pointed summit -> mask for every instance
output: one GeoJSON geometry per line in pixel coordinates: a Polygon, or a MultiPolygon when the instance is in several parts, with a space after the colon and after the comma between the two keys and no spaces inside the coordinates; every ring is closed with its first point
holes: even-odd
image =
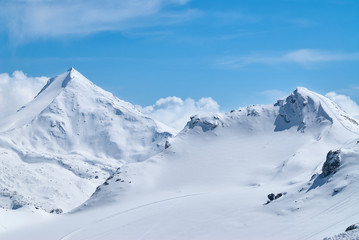
{"type": "Polygon", "coordinates": [[[0,132],[6,131],[11,129],[20,127],[28,123],[32,120],[47,108],[54,104],[56,102],[61,104],[75,98],[80,99],[86,104],[96,96],[102,96],[108,99],[116,98],[110,93],[105,91],[94,84],[72,67],[65,72],[48,80],[44,87],[39,92],[31,102],[19,109],[17,113],[1,120],[0,125],[0,132]]]}
{"type": "Polygon", "coordinates": [[[50,79],[48,81],[46,84],[40,91],[36,96],[35,98],[39,97],[41,95],[45,95],[50,94],[53,98],[57,96],[61,91],[64,87],[65,89],[69,83],[74,81],[74,80],[83,87],[84,85],[88,85],[88,87],[93,87],[95,86],[92,82],[87,79],[79,72],[72,67],[69,69],[64,73],[50,79]]]}

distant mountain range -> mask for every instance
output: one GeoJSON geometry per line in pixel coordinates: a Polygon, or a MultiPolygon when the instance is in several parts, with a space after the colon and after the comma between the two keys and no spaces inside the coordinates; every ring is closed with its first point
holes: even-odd
{"type": "MultiPolygon", "coordinates": [[[[30,228],[14,227],[11,221],[4,225],[2,239],[20,239],[32,235],[39,239],[275,239],[320,239],[343,232],[350,226],[359,222],[359,123],[326,97],[299,87],[285,99],[279,100],[274,105],[254,105],[224,113],[210,113],[193,116],[180,133],[142,114],[131,104],[118,99],[93,84],[73,68],[65,73],[50,80],[32,102],[22,108],[14,115],[0,122],[0,148],[0,206],[4,209],[14,209],[3,215],[16,219],[30,219],[35,216],[41,223],[30,228]],[[50,214],[53,220],[45,221],[50,214]]],[[[349,233],[338,235],[332,239],[345,239],[350,235],[356,237],[358,233],[354,226],[349,233]]]]}

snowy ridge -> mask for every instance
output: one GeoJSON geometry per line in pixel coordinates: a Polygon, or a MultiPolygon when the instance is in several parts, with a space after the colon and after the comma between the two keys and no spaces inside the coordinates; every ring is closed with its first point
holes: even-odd
{"type": "MultiPolygon", "coordinates": [[[[125,211],[130,201],[136,201],[129,206],[141,206],[141,210],[111,219],[104,218],[105,223],[101,225],[110,237],[120,234],[129,238],[139,237],[132,229],[137,228],[145,230],[147,226],[164,218],[171,219],[163,228],[148,232],[146,239],[158,239],[176,233],[179,237],[174,239],[197,239],[204,234],[208,238],[236,239],[241,236],[247,239],[259,239],[269,235],[279,239],[315,239],[335,234],[359,217],[359,213],[353,214],[352,209],[358,196],[354,194],[358,186],[357,182],[359,163],[356,159],[357,140],[359,131],[356,123],[349,120],[349,116],[324,97],[299,87],[284,100],[280,100],[274,105],[256,105],[236,110],[229,113],[205,114],[193,116],[182,131],[171,142],[171,146],[163,152],[141,163],[126,164],[100,187],[92,197],[74,212],[96,211],[106,206],[113,211],[125,211]],[[328,151],[340,149],[340,167],[327,176],[323,176],[322,171],[328,151]],[[111,230],[105,226],[111,226],[114,221],[119,226],[134,226],[127,229],[111,230]],[[266,196],[272,193],[278,198],[270,202],[266,196]],[[173,209],[168,209],[167,205],[168,200],[177,206],[173,209]],[[193,224],[202,230],[192,231],[193,224]],[[156,206],[156,214],[152,212],[154,202],[156,206]],[[134,223],[126,218],[135,218],[134,223]],[[309,217],[314,213],[318,218],[309,217]],[[182,199],[180,205],[176,199],[182,199]],[[172,227],[181,225],[181,229],[172,227]],[[262,231],[256,231],[259,225],[262,231]],[[210,213],[215,213],[215,219],[210,213]],[[170,217],[176,215],[176,220],[170,217]]],[[[71,237],[90,236],[85,232],[94,225],[90,225],[71,237]]]]}
{"type": "Polygon", "coordinates": [[[0,202],[0,206],[14,208],[26,205],[25,203],[36,205],[48,211],[59,208],[67,211],[75,207],[87,199],[93,192],[98,185],[124,163],[141,161],[163,150],[165,143],[172,135],[171,129],[153,120],[139,112],[134,106],[117,98],[96,86],[72,68],[67,72],[49,80],[32,102],[22,108],[1,125],[0,144],[1,163],[3,167],[0,179],[0,197],[5,200],[0,202]]]}
{"type": "Polygon", "coordinates": [[[260,124],[266,124],[266,130],[271,131],[274,127],[274,131],[282,131],[291,129],[292,127],[296,127],[297,131],[305,131],[306,128],[311,128],[311,131],[316,131],[323,127],[332,125],[339,128],[343,127],[347,130],[359,133],[359,123],[355,121],[352,117],[339,108],[336,104],[327,98],[302,87],[299,87],[285,99],[279,100],[273,105],[254,105],[236,110],[232,110],[230,113],[209,115],[211,114],[205,114],[193,116],[186,126],[186,129],[192,129],[199,125],[203,131],[212,130],[218,126],[227,127],[234,124],[241,125],[243,128],[258,129],[260,124]],[[269,121],[272,125],[268,125],[269,121]]]}

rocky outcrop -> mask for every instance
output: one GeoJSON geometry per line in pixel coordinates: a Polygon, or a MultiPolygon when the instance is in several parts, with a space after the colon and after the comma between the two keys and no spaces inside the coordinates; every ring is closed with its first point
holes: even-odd
{"type": "Polygon", "coordinates": [[[269,200],[265,203],[268,204],[273,201],[280,198],[287,193],[285,191],[284,193],[280,193],[276,194],[272,193],[268,194],[268,196],[267,196],[269,200]]]}
{"type": "Polygon", "coordinates": [[[350,225],[350,226],[346,228],[345,232],[351,231],[357,229],[359,229],[359,224],[352,224],[354,225],[350,225]]]}
{"type": "Polygon", "coordinates": [[[325,163],[323,164],[322,171],[324,177],[326,177],[336,172],[340,166],[340,150],[335,150],[337,151],[329,151],[327,155],[325,163]]]}
{"type": "Polygon", "coordinates": [[[192,129],[198,126],[199,127],[201,128],[203,132],[205,132],[213,130],[216,128],[220,125],[224,126],[223,125],[223,123],[218,116],[214,115],[210,117],[206,117],[208,116],[202,118],[197,115],[193,116],[192,116],[186,126],[188,129],[192,129]]]}

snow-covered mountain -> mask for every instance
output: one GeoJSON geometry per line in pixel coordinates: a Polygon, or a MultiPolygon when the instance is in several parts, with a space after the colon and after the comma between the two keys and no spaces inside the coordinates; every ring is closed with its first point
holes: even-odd
{"type": "MultiPolygon", "coordinates": [[[[36,233],[42,239],[140,239],[316,239],[337,235],[349,226],[359,221],[359,209],[357,205],[359,197],[359,125],[355,120],[327,98],[303,88],[297,88],[292,94],[272,105],[256,105],[234,110],[229,113],[205,114],[193,116],[181,132],[167,142],[165,150],[143,161],[129,161],[121,166],[99,186],[87,201],[70,212],[40,225],[5,233],[3,239],[16,239],[36,233]]],[[[17,214],[23,216],[25,210],[19,209],[17,214]]],[[[37,216],[41,214],[34,210],[33,215],[37,216]]]]}
{"type": "Polygon", "coordinates": [[[93,192],[98,185],[124,163],[141,161],[163,150],[167,139],[172,136],[173,132],[170,128],[140,113],[134,106],[115,97],[111,94],[96,86],[71,67],[70,70],[50,80],[30,103],[23,107],[15,114],[0,122],[0,165],[0,207],[14,209],[30,204],[48,211],[68,211],[85,201],[93,192]]]}
{"type": "Polygon", "coordinates": [[[126,193],[138,187],[147,194],[157,188],[169,190],[173,189],[190,188],[197,184],[208,190],[217,185],[222,186],[242,185],[253,187],[275,184],[281,188],[275,187],[272,191],[286,191],[294,186],[300,187],[315,175],[320,173],[327,154],[330,150],[339,148],[359,137],[359,124],[327,98],[303,88],[298,88],[284,100],[279,100],[276,104],[263,106],[259,105],[243,108],[223,114],[209,114],[205,116],[193,116],[183,130],[171,142],[171,147],[161,153],[142,163],[124,165],[110,181],[121,180],[119,184],[124,180],[132,184],[126,184],[126,191],[114,190],[107,184],[102,187],[111,189],[107,195],[98,190],[94,195],[85,205],[93,204],[92,200],[101,203],[103,198],[110,199],[118,193],[120,201],[126,193]]]}

